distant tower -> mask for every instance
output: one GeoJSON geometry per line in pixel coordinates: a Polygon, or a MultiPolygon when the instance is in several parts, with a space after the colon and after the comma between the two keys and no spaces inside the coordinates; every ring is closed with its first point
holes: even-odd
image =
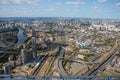
{"type": "Polygon", "coordinates": [[[36,33],[34,29],[32,27],[32,48],[33,58],[36,59],[37,59],[37,55],[36,42],[36,33]]]}
{"type": "Polygon", "coordinates": [[[63,44],[66,44],[66,37],[65,30],[63,22],[59,24],[62,26],[60,28],[62,29],[58,29],[62,31],[63,40],[62,41],[63,44]]]}

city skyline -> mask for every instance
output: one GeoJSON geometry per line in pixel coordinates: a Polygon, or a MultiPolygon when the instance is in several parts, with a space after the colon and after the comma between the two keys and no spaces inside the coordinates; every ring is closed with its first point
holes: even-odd
{"type": "Polygon", "coordinates": [[[118,0],[58,0],[60,1],[56,0],[1,0],[0,3],[0,17],[74,17],[91,18],[101,18],[116,19],[120,19],[120,1],[118,0]]]}
{"type": "Polygon", "coordinates": [[[62,79],[75,79],[73,80],[80,79],[93,79],[91,80],[98,79],[112,79],[119,80],[120,78],[120,19],[99,19],[83,18],[55,17],[57,18],[51,17],[1,17],[0,20],[0,80],[3,79],[23,79],[21,80],[28,79],[57,79],[55,80],[62,79]]]}

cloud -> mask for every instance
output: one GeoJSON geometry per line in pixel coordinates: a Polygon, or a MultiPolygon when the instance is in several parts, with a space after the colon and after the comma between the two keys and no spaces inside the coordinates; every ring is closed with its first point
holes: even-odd
{"type": "Polygon", "coordinates": [[[0,4],[8,4],[12,3],[15,4],[37,4],[41,1],[39,0],[0,0],[0,4]]]}
{"type": "Polygon", "coordinates": [[[116,3],[116,6],[120,6],[120,3],[116,3]]]}
{"type": "Polygon", "coordinates": [[[98,0],[98,2],[103,3],[107,1],[108,0],[98,0]]]}
{"type": "Polygon", "coordinates": [[[69,1],[64,4],[68,5],[72,5],[76,8],[77,8],[81,5],[85,4],[85,2],[79,1],[69,1]]]}
{"type": "Polygon", "coordinates": [[[78,5],[73,6],[76,8],[77,8],[80,6],[78,5]]]}
{"type": "Polygon", "coordinates": [[[71,5],[79,5],[84,4],[84,2],[78,1],[69,1],[64,4],[71,5]]]}
{"type": "Polygon", "coordinates": [[[57,3],[58,4],[55,4],[59,6],[63,4],[61,3],[57,3]]]}

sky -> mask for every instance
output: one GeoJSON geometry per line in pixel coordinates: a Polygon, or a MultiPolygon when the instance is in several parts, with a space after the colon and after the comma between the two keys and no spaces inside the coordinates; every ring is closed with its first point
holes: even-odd
{"type": "Polygon", "coordinates": [[[0,0],[0,17],[72,17],[89,18],[105,18],[120,19],[120,0],[0,0]]]}

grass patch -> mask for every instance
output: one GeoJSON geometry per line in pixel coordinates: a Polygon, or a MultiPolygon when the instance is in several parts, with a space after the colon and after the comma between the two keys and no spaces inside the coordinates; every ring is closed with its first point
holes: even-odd
{"type": "Polygon", "coordinates": [[[66,50],[66,53],[68,56],[72,54],[73,52],[68,50],[67,52],[66,50]]]}
{"type": "Polygon", "coordinates": [[[77,53],[82,55],[86,57],[84,58],[92,56],[95,54],[91,54],[81,53],[77,53]]]}
{"type": "Polygon", "coordinates": [[[99,75],[102,76],[107,76],[109,74],[106,72],[100,72],[99,75]]]}

